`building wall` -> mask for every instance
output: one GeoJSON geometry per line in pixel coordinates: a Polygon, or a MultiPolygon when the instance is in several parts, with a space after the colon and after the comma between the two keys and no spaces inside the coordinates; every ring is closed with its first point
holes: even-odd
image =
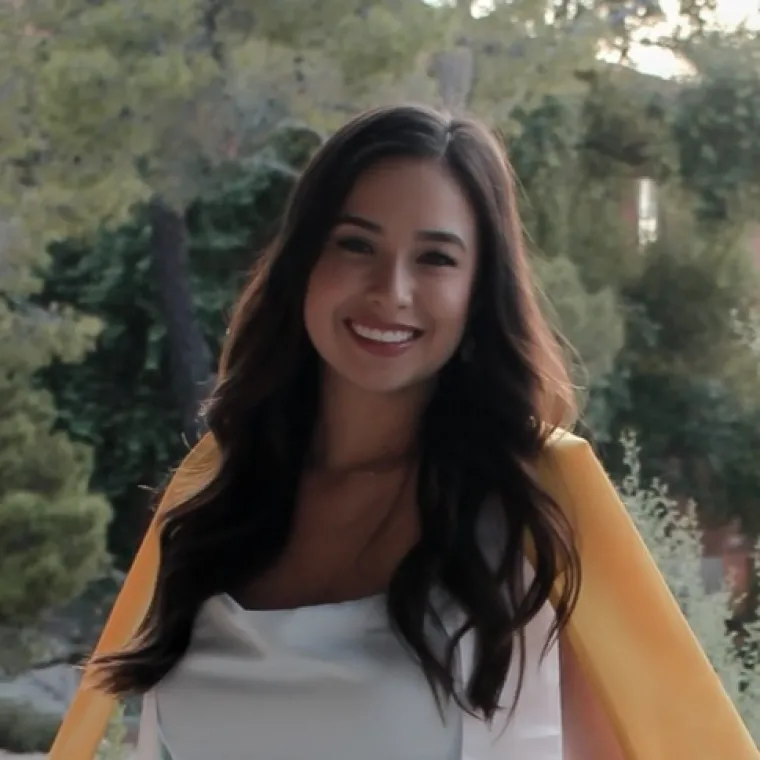
{"type": "Polygon", "coordinates": [[[716,591],[716,571],[720,569],[720,582],[727,584],[739,598],[743,596],[750,590],[753,570],[753,554],[752,547],[748,539],[742,532],[738,519],[726,525],[704,530],[703,539],[704,550],[703,577],[708,591],[716,591]]]}

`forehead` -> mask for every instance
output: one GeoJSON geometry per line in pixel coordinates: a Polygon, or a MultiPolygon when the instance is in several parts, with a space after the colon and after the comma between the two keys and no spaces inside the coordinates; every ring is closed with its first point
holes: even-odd
{"type": "Polygon", "coordinates": [[[437,162],[424,160],[398,159],[378,163],[359,176],[342,209],[344,213],[366,217],[386,228],[404,229],[448,229],[471,241],[475,240],[475,217],[469,202],[453,174],[444,166],[437,162]]]}

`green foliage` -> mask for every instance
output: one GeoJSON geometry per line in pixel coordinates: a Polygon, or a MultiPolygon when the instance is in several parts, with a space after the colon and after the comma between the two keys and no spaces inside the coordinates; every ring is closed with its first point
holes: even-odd
{"type": "Polygon", "coordinates": [[[756,218],[758,180],[758,39],[749,33],[710,35],[700,22],[709,3],[680,4],[695,33],[658,41],[690,58],[700,76],[688,82],[664,82],[598,61],[599,47],[619,55],[659,12],[655,4],[605,0],[553,4],[554,16],[531,0],[496,0],[490,13],[475,18],[468,2],[329,0],[244,0],[140,0],[0,4],[0,81],[7,82],[0,100],[0,199],[25,225],[2,243],[0,321],[0,563],[3,578],[28,570],[25,595],[0,585],[0,616],[30,619],[38,609],[72,593],[101,561],[97,545],[105,524],[103,502],[85,493],[87,480],[115,506],[110,548],[127,561],[141,532],[146,496],[140,485],[155,485],[185,449],[179,409],[168,381],[170,358],[144,201],[158,196],[182,214],[188,232],[191,286],[203,336],[216,354],[234,293],[257,248],[268,237],[296,173],[327,131],[367,105],[409,99],[476,111],[505,134],[522,190],[521,206],[541,285],[558,327],[578,349],[588,374],[587,422],[602,443],[607,464],[621,476],[626,500],[692,623],[755,734],[759,680],[722,627],[730,612],[726,598],[707,598],[697,581],[699,542],[694,524],[680,519],[666,493],[643,485],[652,476],[666,476],[676,494],[698,495],[701,515],[718,522],[738,513],[750,530],[758,530],[760,350],[745,328],[756,323],[760,285],[745,243],[748,223],[756,218]],[[658,241],[641,246],[632,213],[640,176],[656,178],[661,198],[658,241]],[[644,446],[639,459],[612,444],[629,426],[638,430],[644,446]],[[43,250],[51,254],[43,293],[36,295],[35,271],[47,265],[43,250]],[[100,319],[104,330],[76,316],[70,307],[100,319]],[[65,532],[76,537],[64,548],[56,539],[65,532]],[[96,350],[78,361],[97,336],[96,350]]]}
{"type": "MultiPolygon", "coordinates": [[[[74,241],[53,245],[41,303],[65,302],[102,320],[105,326],[93,351],[78,365],[58,364],[45,373],[45,381],[56,397],[60,427],[75,439],[93,446],[96,455],[92,486],[107,495],[115,509],[110,545],[119,558],[128,561],[145,525],[149,496],[143,488],[157,485],[187,447],[182,438],[178,408],[167,379],[168,347],[157,295],[150,250],[150,232],[141,211],[131,223],[113,231],[104,231],[91,243],[74,241]]],[[[216,354],[226,327],[226,318],[242,279],[252,265],[256,250],[265,242],[290,190],[295,173],[278,159],[283,136],[276,132],[274,141],[255,163],[221,167],[215,188],[190,206],[186,214],[194,301],[206,339],[216,354]]],[[[318,136],[296,125],[286,125],[285,130],[299,139],[288,158],[302,162],[318,136]]]]}
{"type": "Polygon", "coordinates": [[[623,163],[601,159],[598,152],[589,149],[591,127],[583,112],[590,102],[573,96],[565,98],[550,97],[534,110],[517,112],[520,125],[519,135],[509,143],[510,155],[523,190],[522,214],[528,235],[536,248],[550,258],[564,255],[576,264],[584,286],[592,292],[610,286],[617,292],[628,281],[637,276],[640,269],[634,220],[627,217],[626,207],[634,199],[636,174],[623,163]],[[605,171],[599,172],[600,162],[605,171]]]}
{"type": "Polygon", "coordinates": [[[583,286],[577,266],[567,257],[560,256],[550,259],[538,259],[534,263],[541,291],[545,296],[545,312],[552,316],[567,347],[567,360],[573,369],[574,381],[581,390],[584,423],[593,428],[597,442],[609,439],[610,425],[605,406],[599,400],[599,394],[612,384],[616,360],[625,342],[624,323],[615,292],[609,287],[591,293],[583,286]]]}
{"type": "Polygon", "coordinates": [[[85,583],[106,568],[103,550],[105,529],[110,515],[101,497],[89,496],[81,489],[70,494],[41,495],[30,490],[13,490],[5,493],[0,504],[0,524],[2,555],[0,566],[3,582],[0,586],[0,619],[8,625],[33,622],[41,612],[68,599],[84,587],[85,583]]]}
{"type": "Polygon", "coordinates": [[[589,176],[583,150],[579,149],[586,138],[582,99],[574,95],[563,98],[549,96],[534,110],[519,109],[514,115],[520,126],[517,136],[509,143],[510,155],[522,188],[521,211],[530,245],[535,250],[534,265],[541,290],[545,295],[545,309],[573,349],[568,354],[583,401],[585,424],[592,427],[598,442],[609,440],[612,435],[610,413],[603,396],[616,381],[617,358],[625,344],[625,320],[621,305],[620,288],[637,275],[639,267],[634,234],[621,215],[627,187],[633,183],[629,177],[606,176],[604,180],[589,176]]]}
{"type": "Polygon", "coordinates": [[[125,744],[126,728],[124,720],[124,709],[120,706],[112,717],[107,728],[103,741],[96,755],[95,760],[127,760],[131,755],[130,748],[125,744]]]}
{"type": "Polygon", "coordinates": [[[746,335],[737,329],[735,314],[749,314],[760,290],[760,273],[754,267],[746,244],[729,228],[716,229],[671,211],[659,240],[640,255],[641,274],[620,292],[626,309],[626,346],[618,361],[618,371],[626,377],[625,394],[613,405],[616,429],[637,428],[646,453],[643,465],[648,476],[666,476],[677,493],[699,493],[700,507],[705,518],[719,522],[730,516],[740,516],[748,530],[758,530],[757,495],[760,482],[755,459],[758,445],[757,427],[760,411],[756,390],[760,374],[760,359],[749,347],[746,335]]]}
{"type": "Polygon", "coordinates": [[[700,214],[707,219],[737,221],[737,216],[755,218],[760,180],[760,149],[757,138],[760,121],[760,67],[760,39],[744,29],[730,33],[713,33],[692,41],[684,46],[683,52],[697,68],[701,77],[684,88],[679,98],[680,106],[673,127],[678,144],[683,175],[697,194],[700,214]]]}
{"type": "MultiPolygon", "coordinates": [[[[0,750],[22,754],[48,752],[54,740],[61,721],[57,715],[38,712],[30,705],[23,703],[17,703],[12,700],[0,700],[0,750]]],[[[126,727],[124,721],[124,710],[120,707],[116,711],[109,724],[103,741],[96,755],[97,760],[128,760],[131,754],[131,748],[126,743],[126,727]]]]}
{"type": "Polygon", "coordinates": [[[36,712],[31,706],[24,704],[17,704],[9,700],[0,700],[0,748],[11,752],[23,754],[28,753],[46,753],[50,748],[57,732],[60,721],[58,716],[36,712]]]}
{"type": "MultiPolygon", "coordinates": [[[[29,202],[17,207],[29,229],[43,229],[45,241],[83,237],[104,224],[115,227],[129,219],[134,206],[156,196],[179,211],[204,192],[218,167],[230,160],[250,160],[274,123],[288,116],[312,116],[315,123],[346,112],[346,98],[396,98],[408,83],[419,82],[425,67],[421,52],[444,40],[449,15],[422,2],[360,3],[350,0],[256,2],[255,15],[247,2],[206,3],[201,0],[139,0],[135,2],[73,0],[64,4],[26,4],[0,15],[0,35],[15,42],[0,74],[23,109],[2,111],[14,140],[0,143],[0,156],[10,159],[5,177],[8,203],[21,195],[29,202]],[[41,30],[27,36],[23,51],[17,40],[20,28],[41,30]]],[[[431,90],[414,85],[414,96],[431,90]]]]}
{"type": "MultiPolygon", "coordinates": [[[[52,32],[38,37],[27,61],[26,82],[35,95],[26,105],[26,142],[16,144],[16,160],[22,160],[25,172],[23,183],[34,188],[34,204],[29,221],[44,222],[48,240],[87,232],[100,221],[115,223],[125,220],[134,204],[147,198],[158,189],[180,202],[182,194],[176,183],[178,177],[169,178],[161,169],[172,166],[178,150],[188,151],[193,126],[200,117],[200,97],[214,82],[216,65],[207,48],[189,44],[197,29],[200,6],[195,0],[173,0],[169,2],[103,3],[93,4],[82,0],[60,5],[29,4],[18,10],[27,24],[52,32]],[[40,144],[47,146],[43,154],[37,150],[40,144]]],[[[196,140],[185,164],[196,170],[204,152],[196,140]]],[[[189,170],[183,176],[186,185],[191,184],[189,170]]]]}
{"type": "Polygon", "coordinates": [[[0,107],[5,194],[26,224],[28,251],[43,229],[55,257],[42,302],[70,303],[105,320],[97,354],[75,371],[57,366],[46,378],[60,404],[62,428],[96,448],[96,484],[118,505],[113,546],[126,556],[139,530],[140,484],[150,484],[183,451],[176,409],[164,378],[171,371],[146,218],[134,205],[156,195],[183,214],[189,231],[192,287],[204,337],[215,350],[251,242],[263,239],[296,170],[320,139],[299,126],[263,148],[275,124],[297,116],[325,133],[362,107],[392,100],[421,100],[455,109],[468,107],[497,126],[506,137],[524,195],[521,206],[542,282],[561,330],[575,343],[589,373],[588,421],[601,441],[611,441],[633,421],[646,443],[645,471],[654,474],[677,468],[677,489],[699,493],[716,515],[737,512],[749,519],[755,482],[749,466],[755,408],[749,400],[758,368],[731,330],[728,316],[748,317],[754,277],[741,267],[743,225],[753,211],[757,184],[757,41],[750,33],[710,35],[704,30],[702,4],[682,5],[683,30],[665,39],[649,25],[660,16],[657,5],[600,0],[554,5],[551,14],[531,0],[493,2],[490,12],[474,16],[471,3],[394,0],[274,0],[203,3],[193,0],[75,2],[0,10],[1,64],[12,86],[0,107]],[[689,83],[664,82],[597,59],[601,45],[609,60],[625,61],[626,48],[644,29],[655,43],[687,55],[701,76],[689,83]],[[639,246],[631,212],[639,176],[657,178],[664,207],[660,239],[646,250],[639,246]],[[263,160],[282,181],[283,189],[255,192],[263,160]],[[19,36],[29,26],[45,33],[19,36]]]}
{"type": "Polygon", "coordinates": [[[703,66],[701,78],[688,83],[661,82],[616,68],[588,75],[591,86],[586,94],[551,95],[535,108],[514,111],[519,128],[509,147],[524,191],[522,210],[531,244],[562,272],[571,261],[587,294],[606,293],[606,314],[590,312],[596,330],[572,328],[573,322],[590,305],[585,294],[577,302],[570,284],[546,287],[565,333],[575,342],[590,371],[590,395],[586,418],[611,467],[618,471],[620,453],[614,443],[622,429],[636,427],[644,444],[643,466],[647,476],[668,476],[676,492],[698,494],[703,515],[718,522],[736,514],[750,531],[760,529],[757,506],[760,478],[756,465],[760,362],[744,329],[757,309],[760,277],[747,240],[757,209],[756,136],[758,132],[753,106],[759,42],[745,38],[740,45],[725,38],[705,38],[687,48],[703,66]],[[659,229],[655,243],[641,246],[635,228],[637,181],[641,177],[654,177],[658,183],[659,229]],[[618,347],[612,373],[594,372],[594,348],[603,346],[605,338],[618,347]]]}
{"type": "Polygon", "coordinates": [[[684,92],[682,108],[675,126],[680,148],[680,158],[685,178],[699,195],[701,214],[708,219],[723,220],[740,210],[755,209],[760,185],[760,148],[755,137],[760,126],[760,75],[740,70],[724,73],[684,92]]]}
{"type": "Polygon", "coordinates": [[[35,375],[54,361],[65,363],[80,359],[91,346],[100,326],[90,317],[82,318],[52,302],[46,310],[31,301],[40,284],[33,273],[36,262],[28,259],[22,246],[16,246],[17,230],[8,222],[2,228],[5,235],[3,277],[0,283],[0,580],[0,625],[15,628],[34,622],[45,610],[67,601],[106,565],[104,538],[110,511],[105,500],[88,492],[92,453],[84,446],[73,443],[64,433],[55,431],[56,409],[49,391],[37,387],[35,375]]]}
{"type": "Polygon", "coordinates": [[[646,451],[644,463],[647,474],[668,475],[673,488],[679,493],[686,493],[690,486],[697,485],[702,497],[700,504],[702,517],[712,523],[721,523],[729,516],[741,516],[746,529],[754,534],[760,527],[757,511],[757,477],[758,423],[760,415],[742,412],[732,393],[711,378],[675,377],[664,374],[640,374],[633,377],[628,385],[630,409],[616,417],[618,424],[627,421],[638,424],[652,451],[646,451]]]}
{"type": "Polygon", "coordinates": [[[737,601],[742,601],[728,583],[718,593],[708,593],[704,584],[701,565],[703,553],[702,535],[695,514],[695,507],[692,503],[686,510],[680,508],[661,481],[647,482],[642,475],[639,447],[631,433],[622,438],[626,474],[620,479],[620,492],[640,532],[706,654],[719,676],[728,695],[736,706],[755,740],[760,743],[760,663],[757,656],[760,646],[760,624],[753,622],[744,625],[739,634],[731,631],[727,624],[736,616],[737,601]]]}

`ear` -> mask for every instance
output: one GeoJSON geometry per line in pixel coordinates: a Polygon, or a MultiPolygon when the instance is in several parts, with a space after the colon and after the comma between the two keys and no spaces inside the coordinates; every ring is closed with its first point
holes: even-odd
{"type": "Polygon", "coordinates": [[[614,728],[594,690],[586,677],[569,641],[564,634],[560,634],[559,646],[560,652],[560,679],[562,698],[562,715],[564,760],[627,760],[615,732],[614,728]]]}

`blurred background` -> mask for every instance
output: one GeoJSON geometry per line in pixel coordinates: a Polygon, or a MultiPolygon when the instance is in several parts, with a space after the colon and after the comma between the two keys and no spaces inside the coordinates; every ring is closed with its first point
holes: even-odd
{"type": "MultiPolygon", "coordinates": [[[[578,353],[571,355],[584,408],[584,432],[591,437],[698,636],[756,738],[760,740],[756,548],[760,521],[760,11],[748,0],[204,0],[0,0],[0,752],[44,752],[78,681],[75,666],[90,650],[150,517],[153,493],[196,435],[198,404],[210,385],[228,312],[242,279],[271,231],[302,165],[332,130],[365,107],[400,101],[422,102],[483,118],[503,135],[519,181],[525,229],[548,312],[578,353]]],[[[126,740],[133,737],[134,708],[126,706],[126,740]]]]}

